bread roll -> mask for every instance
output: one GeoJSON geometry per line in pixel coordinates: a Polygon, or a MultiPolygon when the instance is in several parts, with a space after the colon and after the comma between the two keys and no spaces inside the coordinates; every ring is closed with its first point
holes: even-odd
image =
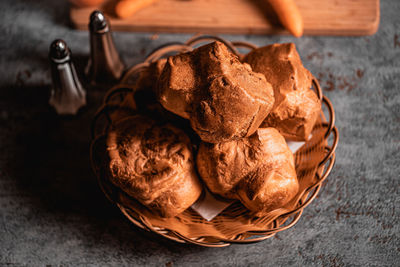
{"type": "Polygon", "coordinates": [[[286,139],[301,141],[307,140],[311,132],[320,112],[321,104],[315,92],[310,89],[312,85],[312,74],[304,67],[293,43],[287,43],[285,44],[275,44],[256,49],[249,53],[243,60],[250,64],[254,71],[259,72],[265,75],[267,81],[271,83],[274,90],[275,100],[274,106],[270,114],[262,124],[261,127],[276,127],[286,139]]]}
{"type": "Polygon", "coordinates": [[[141,72],[135,85],[135,91],[146,90],[146,91],[150,91],[154,93],[156,92],[156,88],[157,82],[164,68],[166,61],[165,57],[152,63],[141,72]]]}
{"type": "Polygon", "coordinates": [[[164,117],[165,111],[156,99],[155,94],[156,83],[163,69],[167,59],[161,59],[152,63],[147,67],[143,68],[143,71],[139,73],[137,79],[133,85],[133,92],[126,93],[123,100],[118,103],[118,108],[111,108],[115,104],[110,103],[108,111],[111,121],[115,122],[120,119],[140,113],[153,117],[164,117]]]}
{"type": "Polygon", "coordinates": [[[105,113],[109,116],[110,121],[115,122],[128,116],[132,116],[136,114],[137,112],[137,108],[136,103],[133,97],[133,93],[128,93],[120,103],[116,105],[110,105],[106,108],[107,112],[105,113]]]}
{"type": "Polygon", "coordinates": [[[141,72],[135,84],[134,91],[134,97],[138,107],[138,110],[142,112],[147,115],[154,115],[158,116],[159,114],[163,113],[163,109],[161,105],[157,100],[156,95],[156,88],[157,82],[163,70],[164,66],[166,62],[166,59],[161,59],[152,63],[141,72]]]}
{"type": "Polygon", "coordinates": [[[194,130],[203,141],[213,143],[235,140],[248,136],[255,132],[272,108],[274,101],[272,88],[263,75],[253,72],[249,64],[242,64],[235,55],[231,53],[225,45],[219,42],[215,42],[196,49],[194,51],[169,57],[159,80],[158,91],[158,99],[164,108],[184,118],[189,119],[194,130]]]}
{"type": "Polygon", "coordinates": [[[108,168],[108,173],[110,181],[154,212],[163,217],[172,217],[182,212],[193,204],[201,194],[202,188],[195,171],[190,141],[183,131],[171,125],[159,123],[145,116],[136,115],[120,120],[110,129],[107,139],[107,148],[109,157],[108,168]]]}
{"type": "Polygon", "coordinates": [[[201,177],[211,192],[215,193],[227,198],[238,199],[250,210],[254,212],[256,216],[262,216],[275,209],[282,207],[286,204],[297,194],[299,187],[296,174],[293,155],[288,147],[284,138],[275,128],[259,128],[252,136],[239,140],[215,144],[201,143],[197,158],[197,165],[199,173],[201,177]]]}
{"type": "Polygon", "coordinates": [[[157,120],[162,120],[172,124],[178,128],[183,130],[190,138],[192,142],[198,143],[199,138],[195,132],[192,129],[189,121],[165,109],[160,103],[157,99],[155,92],[156,92],[156,88],[157,82],[162,72],[166,62],[166,59],[162,58],[152,63],[142,72],[141,72],[135,85],[135,91],[134,98],[138,108],[137,108],[140,113],[157,120]]]}

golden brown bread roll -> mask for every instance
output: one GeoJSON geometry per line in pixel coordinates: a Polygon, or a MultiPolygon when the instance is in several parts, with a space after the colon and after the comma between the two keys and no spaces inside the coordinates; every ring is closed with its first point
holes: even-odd
{"type": "Polygon", "coordinates": [[[133,89],[133,93],[127,93],[117,109],[109,112],[111,120],[115,122],[119,119],[139,113],[144,113],[150,116],[156,114],[157,118],[161,113],[163,113],[161,105],[157,101],[155,95],[155,89],[157,81],[163,69],[167,59],[161,59],[152,63],[141,72],[140,73],[134,85],[133,89]]]}
{"type": "Polygon", "coordinates": [[[312,85],[312,75],[302,64],[301,60],[293,43],[288,43],[284,44],[275,44],[256,49],[250,52],[243,60],[250,64],[254,71],[259,72],[265,75],[267,81],[271,83],[274,90],[275,100],[274,106],[270,114],[262,124],[261,127],[276,127],[287,139],[300,141],[307,140],[311,132],[316,121],[321,108],[321,104],[315,92],[310,89],[312,85]]]}
{"type": "Polygon", "coordinates": [[[304,91],[295,91],[286,94],[284,99],[280,102],[263,122],[262,127],[270,126],[278,129],[284,137],[289,140],[302,141],[307,141],[320,113],[321,103],[313,90],[306,90],[304,91]]]}
{"type": "Polygon", "coordinates": [[[248,64],[242,64],[235,55],[231,53],[225,45],[219,42],[215,42],[198,48],[191,52],[169,57],[159,80],[158,89],[158,99],[164,108],[184,118],[189,119],[194,130],[203,141],[213,143],[235,140],[248,136],[255,132],[272,108],[274,101],[273,91],[271,86],[261,74],[253,72],[248,64]]]}
{"type": "Polygon", "coordinates": [[[115,105],[110,105],[107,112],[109,117],[112,122],[116,122],[121,119],[126,118],[124,117],[131,116],[137,114],[137,108],[133,93],[127,93],[124,98],[119,104],[115,105]]]}
{"type": "Polygon", "coordinates": [[[136,91],[139,90],[148,90],[154,92],[156,91],[156,85],[159,78],[164,68],[166,62],[166,58],[163,58],[153,62],[141,72],[137,81],[135,85],[136,89],[136,91]]]}
{"type": "Polygon", "coordinates": [[[141,72],[135,85],[135,90],[134,99],[137,104],[137,108],[138,112],[145,115],[158,120],[162,120],[168,122],[181,129],[189,136],[192,142],[198,143],[198,136],[194,132],[191,127],[189,121],[165,109],[158,101],[155,93],[156,89],[157,82],[166,63],[166,59],[162,58],[152,63],[146,68],[141,72]]]}
{"type": "Polygon", "coordinates": [[[135,88],[134,89],[135,93],[134,97],[138,107],[138,110],[147,115],[153,117],[165,117],[165,113],[166,111],[157,100],[156,95],[156,90],[157,82],[162,72],[166,62],[166,59],[160,59],[152,63],[141,72],[135,84],[135,88]]]}
{"type": "Polygon", "coordinates": [[[251,136],[240,140],[220,143],[216,144],[201,143],[197,157],[197,167],[201,177],[211,192],[218,194],[227,198],[238,199],[250,210],[254,212],[256,216],[262,216],[275,209],[282,207],[286,204],[295,196],[298,191],[299,187],[296,174],[293,155],[288,147],[284,138],[275,128],[260,128],[251,136]]]}
{"type": "Polygon", "coordinates": [[[201,194],[202,188],[195,171],[190,141],[183,131],[169,124],[159,123],[145,116],[135,115],[119,121],[109,131],[107,139],[107,148],[109,157],[108,170],[108,175],[111,182],[136,199],[151,210],[164,217],[172,217],[182,212],[193,204],[201,194]]]}

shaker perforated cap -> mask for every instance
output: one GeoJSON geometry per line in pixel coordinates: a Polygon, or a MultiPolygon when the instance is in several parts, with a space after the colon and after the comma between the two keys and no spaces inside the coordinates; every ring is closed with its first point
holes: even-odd
{"type": "Polygon", "coordinates": [[[51,59],[60,60],[67,58],[70,54],[70,51],[65,41],[61,39],[57,39],[53,41],[50,46],[49,56],[51,59]]]}
{"type": "Polygon", "coordinates": [[[90,16],[89,27],[90,31],[95,32],[103,30],[107,27],[107,23],[106,19],[104,15],[101,11],[97,10],[96,10],[92,12],[90,16]]]}

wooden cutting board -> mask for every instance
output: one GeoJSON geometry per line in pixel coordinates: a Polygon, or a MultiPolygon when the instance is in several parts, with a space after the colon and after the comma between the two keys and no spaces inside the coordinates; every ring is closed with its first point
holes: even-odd
{"type": "MultiPolygon", "coordinates": [[[[103,6],[96,8],[103,11],[108,17],[114,31],[176,32],[209,33],[265,34],[275,34],[288,33],[280,27],[275,15],[263,0],[160,0],[155,3],[139,11],[130,18],[122,20],[117,18],[113,15],[113,2],[106,2],[103,6]]],[[[306,35],[372,35],[378,30],[380,12],[379,0],[295,0],[304,19],[304,31],[306,35]]],[[[89,15],[95,8],[78,8],[72,7],[70,13],[72,22],[78,29],[87,30],[89,15]]]]}

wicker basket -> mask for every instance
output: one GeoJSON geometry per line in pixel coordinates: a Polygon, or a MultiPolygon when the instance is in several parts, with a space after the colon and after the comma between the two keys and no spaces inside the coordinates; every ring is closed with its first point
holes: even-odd
{"type": "Polygon", "coordinates": [[[196,36],[184,43],[174,43],[165,45],[152,52],[143,63],[138,64],[129,69],[121,79],[121,83],[113,88],[105,95],[103,104],[97,113],[93,121],[92,128],[91,160],[93,169],[98,179],[99,184],[104,193],[121,211],[132,223],[141,228],[181,243],[190,243],[210,247],[223,247],[235,243],[252,243],[261,241],[271,237],[277,233],[293,226],[300,218],[304,208],[310,204],[317,195],[334,164],[335,158],[335,151],[339,138],[337,129],[334,125],[334,110],[329,100],[323,95],[317,80],[313,79],[313,87],[323,104],[323,109],[329,115],[327,120],[322,110],[318,120],[312,132],[312,138],[299,150],[295,154],[295,165],[300,187],[299,193],[291,202],[284,207],[273,211],[261,218],[253,217],[245,207],[238,202],[232,204],[211,221],[207,221],[190,208],[176,217],[166,219],[157,217],[139,203],[109,182],[106,178],[103,161],[106,154],[105,141],[108,128],[112,121],[111,112],[126,109],[120,105],[125,94],[133,92],[135,78],[151,63],[172,53],[179,53],[193,50],[198,43],[217,40],[222,42],[241,59],[244,55],[239,53],[237,49],[255,49],[254,45],[243,42],[229,42],[221,38],[210,36],[196,36]]]}

